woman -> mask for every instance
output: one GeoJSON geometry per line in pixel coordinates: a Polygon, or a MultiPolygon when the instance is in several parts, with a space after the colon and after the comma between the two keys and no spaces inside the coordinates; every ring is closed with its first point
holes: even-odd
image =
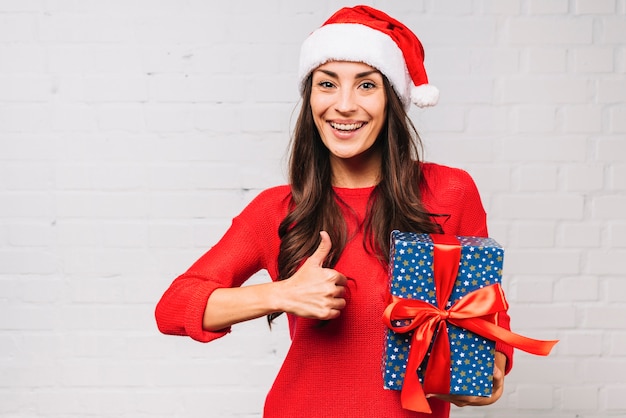
{"type": "MultiPolygon", "coordinates": [[[[512,347],[497,345],[494,396],[486,398],[435,395],[429,399],[433,414],[424,415],[401,408],[399,391],[384,390],[381,368],[385,330],[381,318],[389,297],[387,266],[389,233],[394,229],[412,231],[487,236],[486,217],[475,184],[465,171],[419,161],[417,135],[406,113],[411,101],[422,107],[436,104],[437,90],[427,84],[421,44],[412,32],[386,14],[365,6],[341,9],[307,39],[302,46],[300,68],[302,107],[292,141],[289,184],[262,191],[235,219],[223,238],[172,284],[155,309],[159,329],[164,333],[189,336],[204,343],[225,335],[235,323],[265,316],[271,319],[284,312],[288,314],[292,345],[265,403],[264,417],[448,417],[449,401],[462,406],[494,403],[502,394],[504,371],[511,367],[512,347]],[[251,275],[266,268],[273,282],[240,287],[251,275]]],[[[508,317],[504,311],[499,317],[501,326],[508,327],[508,317]]]]}

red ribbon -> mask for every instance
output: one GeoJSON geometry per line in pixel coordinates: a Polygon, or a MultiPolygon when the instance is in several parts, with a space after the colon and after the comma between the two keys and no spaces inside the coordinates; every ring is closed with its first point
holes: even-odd
{"type": "Polygon", "coordinates": [[[457,238],[450,235],[430,234],[434,244],[433,267],[437,306],[420,300],[404,299],[393,296],[392,302],[385,310],[383,320],[388,328],[397,333],[413,332],[401,396],[401,400],[403,408],[419,412],[432,413],[424,393],[445,394],[450,393],[450,348],[446,322],[471,331],[493,341],[505,343],[527,352],[538,355],[548,355],[552,348],[558,341],[544,341],[532,339],[519,335],[496,325],[497,313],[509,309],[501,285],[494,284],[469,293],[455,303],[447,310],[440,308],[445,306],[452,292],[457,275],[461,253],[461,247],[457,238]],[[418,368],[424,359],[435,334],[436,335],[423,379],[424,385],[420,384],[417,373],[418,368]],[[397,320],[409,321],[407,325],[399,326],[392,324],[397,320]]]}

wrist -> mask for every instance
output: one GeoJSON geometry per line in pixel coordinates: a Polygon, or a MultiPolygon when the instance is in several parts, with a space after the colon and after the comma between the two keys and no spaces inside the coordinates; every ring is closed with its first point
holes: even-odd
{"type": "Polygon", "coordinates": [[[288,284],[287,280],[280,280],[274,282],[269,286],[270,290],[268,297],[268,306],[270,310],[274,313],[282,312],[289,313],[290,311],[290,307],[288,301],[289,299],[285,296],[287,292],[288,284]]]}

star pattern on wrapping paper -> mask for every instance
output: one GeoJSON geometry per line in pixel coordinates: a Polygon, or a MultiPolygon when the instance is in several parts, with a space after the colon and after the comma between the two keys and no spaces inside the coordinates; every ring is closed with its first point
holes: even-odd
{"type": "MultiPolygon", "coordinates": [[[[436,306],[436,289],[432,272],[433,244],[428,234],[415,234],[395,231],[392,240],[390,271],[391,291],[394,296],[422,300],[436,306]]],[[[475,334],[448,324],[451,353],[451,393],[481,396],[489,396],[491,392],[492,374],[495,357],[495,344],[475,334]]],[[[450,307],[454,301],[461,299],[472,291],[501,281],[502,273],[503,249],[491,238],[457,237],[463,246],[458,275],[450,299],[446,304],[446,308],[450,307]]],[[[401,390],[406,370],[406,361],[410,347],[410,334],[396,334],[388,329],[384,368],[385,384],[388,389],[401,390]]],[[[429,354],[418,369],[418,378],[422,381],[429,354]]],[[[398,325],[406,325],[407,321],[398,321],[398,325]]]]}

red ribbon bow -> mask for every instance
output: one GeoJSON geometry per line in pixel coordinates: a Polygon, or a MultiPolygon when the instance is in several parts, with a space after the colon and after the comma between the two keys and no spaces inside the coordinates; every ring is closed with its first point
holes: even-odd
{"type": "Polygon", "coordinates": [[[424,393],[445,394],[450,392],[450,349],[446,322],[471,331],[493,341],[502,342],[527,352],[538,355],[548,355],[552,348],[558,341],[544,341],[532,339],[519,335],[496,325],[496,317],[499,312],[508,310],[508,306],[501,286],[496,284],[479,289],[467,294],[446,310],[438,307],[445,307],[452,292],[457,275],[461,253],[461,247],[457,238],[450,235],[430,234],[434,244],[433,267],[437,306],[420,300],[404,299],[393,296],[392,301],[384,312],[383,319],[388,328],[397,333],[413,332],[401,396],[402,408],[420,412],[432,413],[424,393]],[[417,373],[418,368],[424,359],[435,333],[436,334],[428,363],[423,377],[424,387],[420,384],[417,373]],[[392,325],[397,320],[410,321],[406,326],[392,325]]]}

